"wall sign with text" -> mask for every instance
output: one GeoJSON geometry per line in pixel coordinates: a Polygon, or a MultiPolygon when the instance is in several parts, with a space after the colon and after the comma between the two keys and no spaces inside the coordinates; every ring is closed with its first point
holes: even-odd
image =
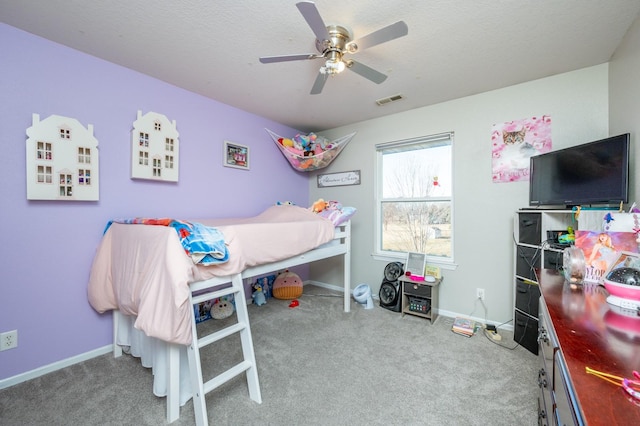
{"type": "Polygon", "coordinates": [[[339,186],[352,185],[360,185],[360,170],[353,170],[355,171],[339,172],[340,173],[321,174],[317,176],[317,184],[318,188],[339,186]]]}

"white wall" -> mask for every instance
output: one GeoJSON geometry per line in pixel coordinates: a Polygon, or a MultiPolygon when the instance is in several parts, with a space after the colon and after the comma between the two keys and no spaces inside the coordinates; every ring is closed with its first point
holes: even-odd
{"type": "Polygon", "coordinates": [[[634,145],[638,139],[636,135],[640,133],[640,80],[637,76],[640,76],[640,18],[631,27],[610,61],[609,82],[609,101],[610,105],[609,114],[610,129],[612,134],[631,132],[631,163],[630,202],[640,202],[640,187],[636,182],[640,169],[636,165],[640,151],[634,145]]]}
{"type": "MultiPolygon", "coordinates": [[[[450,131],[455,132],[454,147],[454,218],[455,234],[454,257],[458,267],[454,270],[443,271],[444,279],[440,293],[440,309],[446,312],[472,316],[485,320],[485,313],[480,305],[474,310],[476,287],[484,288],[488,320],[501,323],[513,319],[513,219],[515,210],[528,205],[528,182],[494,184],[491,178],[491,130],[493,124],[547,114],[551,116],[553,149],[562,148],[608,136],[608,64],[597,66],[477,95],[321,132],[328,137],[337,137],[353,131],[359,132],[336,160],[320,173],[361,170],[361,185],[318,189],[314,177],[310,182],[310,199],[338,200],[359,210],[353,218],[352,266],[352,288],[361,283],[368,283],[377,295],[386,262],[372,258],[374,243],[374,182],[375,144],[450,131]]],[[[339,260],[331,260],[314,265],[311,271],[313,280],[331,283],[340,281],[331,269],[339,260]]]]}

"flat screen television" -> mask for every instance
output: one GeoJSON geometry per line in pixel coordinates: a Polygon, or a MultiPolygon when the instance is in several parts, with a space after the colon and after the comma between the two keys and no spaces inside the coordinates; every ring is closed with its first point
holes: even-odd
{"type": "Polygon", "coordinates": [[[530,177],[529,200],[530,206],[571,207],[581,205],[617,205],[628,202],[629,182],[629,155],[630,133],[620,135],[530,157],[530,177]]]}

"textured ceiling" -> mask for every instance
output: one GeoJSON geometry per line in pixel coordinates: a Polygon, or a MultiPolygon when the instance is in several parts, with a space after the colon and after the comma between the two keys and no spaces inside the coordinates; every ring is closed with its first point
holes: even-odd
{"type": "Polygon", "coordinates": [[[134,0],[0,0],[0,20],[10,25],[222,102],[304,131],[317,131],[454,99],[607,62],[638,15],[640,0],[453,0],[341,1],[319,0],[315,3],[326,24],[340,24],[350,27],[356,39],[399,20],[405,21],[410,29],[407,36],[356,53],[352,58],[390,76],[379,86],[348,70],[329,79],[320,95],[308,94],[323,61],[319,59],[261,65],[259,56],[315,53],[315,37],[295,5],[296,1],[274,0],[134,0]],[[375,100],[402,93],[404,100],[377,107],[375,100]]]}

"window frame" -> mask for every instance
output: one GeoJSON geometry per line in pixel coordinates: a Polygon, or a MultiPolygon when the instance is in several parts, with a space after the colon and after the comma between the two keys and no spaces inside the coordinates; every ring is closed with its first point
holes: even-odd
{"type": "Polygon", "coordinates": [[[374,196],[375,210],[375,229],[373,257],[379,260],[392,261],[405,261],[407,252],[398,252],[386,250],[382,250],[382,242],[383,228],[382,217],[383,203],[397,201],[408,201],[407,198],[383,198],[383,153],[395,149],[402,152],[408,147],[422,145],[426,148],[447,145],[451,147],[451,194],[447,196],[421,197],[411,198],[409,202],[434,202],[449,201],[451,210],[451,257],[446,257],[427,255],[427,263],[437,265],[445,269],[452,269],[456,268],[454,244],[455,238],[454,211],[455,207],[454,198],[454,184],[453,180],[454,172],[454,131],[389,142],[375,144],[375,192],[374,196]]]}

